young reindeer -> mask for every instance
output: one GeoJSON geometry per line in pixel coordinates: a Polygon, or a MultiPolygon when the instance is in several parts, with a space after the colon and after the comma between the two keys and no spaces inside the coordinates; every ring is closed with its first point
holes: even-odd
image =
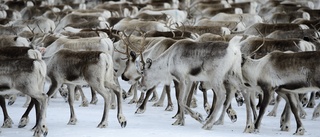
{"type": "MultiPolygon", "coordinates": [[[[149,58],[154,59],[167,50],[170,46],[176,42],[177,41],[170,38],[163,38],[163,39],[156,43],[151,47],[143,50],[144,49],[140,50],[140,58],[138,58],[135,52],[131,51],[128,59],[126,63],[126,67],[122,75],[122,79],[129,82],[130,83],[134,83],[136,86],[142,75],[141,72],[140,67],[144,67],[145,65],[143,61],[143,58],[149,58]]],[[[154,106],[162,106],[165,93],[167,94],[168,98],[168,104],[165,110],[168,111],[172,111],[173,109],[173,105],[171,100],[170,91],[170,85],[165,85],[163,89],[163,92],[161,96],[161,100],[153,105],[154,106]]],[[[146,94],[146,96],[142,103],[136,111],[135,113],[138,114],[144,113],[146,108],[146,104],[148,99],[152,92],[157,92],[152,90],[149,90],[146,94]]],[[[146,43],[144,39],[141,43],[142,45],[146,46],[147,43],[146,43]]]]}
{"type": "Polygon", "coordinates": [[[239,82],[233,82],[234,86],[238,89],[242,88],[242,76],[240,68],[241,62],[240,60],[241,56],[240,47],[236,44],[241,41],[242,36],[235,36],[229,43],[223,42],[205,42],[201,43],[188,40],[182,40],[177,42],[168,49],[162,54],[152,61],[151,59],[147,59],[145,69],[141,72],[143,73],[139,88],[144,91],[152,90],[160,83],[168,84],[175,80],[175,85],[179,90],[177,97],[179,109],[177,119],[172,125],[179,125],[183,126],[185,124],[185,120],[184,116],[185,110],[194,118],[201,123],[203,122],[202,116],[198,113],[193,111],[185,104],[184,99],[185,95],[190,89],[190,83],[194,81],[203,81],[207,82],[207,88],[213,89],[217,97],[216,103],[212,105],[215,109],[208,118],[202,129],[211,129],[214,123],[215,118],[225,99],[225,90],[223,84],[223,82],[227,76],[239,82]]]}

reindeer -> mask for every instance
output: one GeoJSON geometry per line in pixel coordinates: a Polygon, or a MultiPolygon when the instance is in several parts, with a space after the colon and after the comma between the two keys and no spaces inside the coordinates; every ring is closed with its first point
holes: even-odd
{"type": "MultiPolygon", "coordinates": [[[[205,129],[211,129],[214,123],[215,118],[225,98],[225,91],[223,85],[223,83],[225,76],[231,74],[230,72],[234,72],[232,77],[241,84],[241,70],[235,68],[241,68],[238,60],[241,56],[240,48],[236,44],[241,40],[242,36],[236,36],[229,43],[221,42],[214,42],[196,43],[189,40],[184,40],[177,42],[173,45],[165,52],[152,61],[151,59],[147,59],[140,85],[140,89],[144,91],[152,90],[154,87],[160,83],[168,84],[173,80],[177,81],[174,86],[179,88],[178,95],[178,103],[179,109],[177,117],[176,115],[177,120],[172,125],[185,125],[184,116],[184,109],[189,113],[191,117],[195,118],[197,121],[202,122],[202,117],[200,114],[193,111],[185,105],[184,96],[189,90],[188,84],[193,81],[205,81],[208,89],[214,89],[216,95],[218,96],[215,104],[211,105],[216,109],[210,115],[202,128],[205,129]],[[155,72],[156,72],[162,75],[156,75],[155,72]]],[[[237,88],[242,86],[236,82],[232,82],[237,88]]]]}
{"type": "Polygon", "coordinates": [[[38,17],[34,17],[34,18],[29,20],[25,20],[21,19],[13,21],[11,25],[16,26],[16,25],[20,25],[28,27],[33,33],[48,33],[53,31],[54,29],[55,31],[56,26],[54,22],[52,20],[45,17],[41,17],[42,16],[38,17]]]}
{"type": "MultiPolygon", "coordinates": [[[[67,85],[69,93],[68,100],[70,108],[70,119],[68,123],[70,125],[75,125],[77,121],[73,107],[75,85],[80,85],[87,84],[100,94],[104,99],[104,110],[102,119],[98,126],[100,128],[105,128],[107,125],[108,114],[110,101],[111,91],[107,90],[113,90],[116,95],[121,97],[121,91],[119,86],[114,80],[114,74],[112,57],[109,53],[100,51],[73,51],[69,49],[61,49],[51,56],[45,58],[47,65],[48,70],[47,75],[51,82],[50,88],[47,94],[50,97],[55,93],[58,87],[65,83],[67,85]]],[[[117,99],[118,108],[118,112],[117,117],[121,127],[125,127],[127,122],[122,112],[122,98],[117,99]]],[[[20,121],[20,127],[25,126],[27,119],[24,115],[20,121]]],[[[29,107],[33,105],[31,100],[29,107]]]]}
{"type": "MultiPolygon", "coordinates": [[[[47,104],[47,100],[48,98],[43,92],[45,82],[46,70],[46,65],[44,61],[39,59],[17,58],[5,59],[0,59],[1,77],[1,85],[3,85],[1,91],[1,95],[14,93],[21,92],[31,97],[33,102],[35,102],[37,110],[36,115],[37,122],[33,129],[35,129],[34,136],[46,136],[48,133],[48,129],[45,123],[46,112],[47,104]]],[[[3,109],[5,109],[4,98],[1,96],[0,99],[2,109],[4,113],[7,112],[3,109]]],[[[4,125],[5,128],[8,125],[4,125]]],[[[40,53],[37,55],[42,55],[40,53]]],[[[5,121],[5,123],[7,122],[9,121],[5,121]]]]}
{"type": "Polygon", "coordinates": [[[309,27],[303,24],[284,23],[273,24],[263,23],[255,23],[244,31],[243,34],[248,35],[253,35],[257,36],[259,35],[263,37],[264,37],[277,30],[287,31],[292,30],[298,30],[305,29],[309,29],[309,27]]]}
{"type": "MultiPolygon", "coordinates": [[[[298,114],[297,108],[298,100],[296,96],[297,93],[305,93],[309,91],[319,90],[319,86],[317,80],[318,72],[319,62],[318,58],[319,52],[317,51],[311,51],[292,53],[286,53],[275,51],[261,58],[256,60],[246,57],[243,58],[242,71],[244,78],[249,85],[253,87],[260,87],[263,92],[263,99],[257,120],[255,121],[254,125],[250,124],[246,126],[245,132],[258,132],[260,128],[262,118],[265,112],[265,110],[270,100],[271,95],[274,91],[284,98],[289,106],[287,106],[293,113],[297,122],[297,126],[295,134],[300,135],[304,134],[305,130],[298,114]]],[[[281,121],[281,130],[288,130],[289,126],[288,120],[290,115],[283,121],[281,121]]]]}
{"type": "Polygon", "coordinates": [[[242,14],[231,14],[223,13],[219,13],[216,15],[211,17],[210,20],[215,21],[234,21],[243,23],[243,25],[247,28],[248,28],[252,25],[258,23],[262,23],[263,21],[263,20],[259,15],[246,13],[242,14]]]}
{"type": "MultiPolygon", "coordinates": [[[[8,59],[15,58],[26,58],[37,59],[41,59],[40,53],[38,53],[38,51],[33,49],[29,47],[20,47],[10,46],[8,47],[4,47],[0,48],[0,58],[3,59],[10,58],[8,59]]],[[[9,98],[8,105],[10,105],[14,104],[16,98],[16,94],[12,94],[14,95],[10,95],[9,98]]],[[[24,105],[23,105],[24,107],[28,106],[29,103],[31,98],[28,96],[27,95],[27,99],[24,105]]],[[[12,126],[7,126],[3,125],[6,127],[10,127],[12,126]]]]}
{"type": "MultiPolygon", "coordinates": [[[[128,56],[125,69],[122,75],[122,79],[129,82],[132,86],[136,86],[137,85],[139,80],[142,76],[140,68],[141,69],[144,69],[139,67],[144,67],[144,64],[139,63],[139,59],[134,51],[131,51],[128,56]],[[136,66],[138,66],[139,69],[137,70],[136,66]]],[[[170,38],[163,38],[163,39],[156,43],[151,47],[140,51],[140,61],[144,62],[143,61],[143,58],[151,58],[153,59],[157,57],[162,53],[166,51],[170,46],[176,42],[176,41],[170,38]]],[[[168,97],[168,102],[167,106],[165,110],[168,111],[172,111],[173,107],[170,94],[170,83],[169,85],[165,85],[163,89],[163,92],[159,101],[152,106],[162,106],[165,95],[165,93],[168,97]]],[[[152,92],[156,92],[155,91],[151,90],[146,93],[146,96],[142,103],[136,111],[135,113],[138,114],[144,113],[146,108],[146,104],[148,99],[152,92]]],[[[140,43],[145,46],[148,44],[144,42],[145,40],[140,43]]]]}

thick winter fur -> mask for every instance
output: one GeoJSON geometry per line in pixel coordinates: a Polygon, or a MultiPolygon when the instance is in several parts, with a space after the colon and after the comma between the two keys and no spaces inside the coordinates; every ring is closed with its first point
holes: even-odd
{"type": "Polygon", "coordinates": [[[282,13],[274,13],[269,20],[266,21],[266,23],[275,23],[273,24],[280,23],[290,23],[295,20],[298,19],[303,19],[310,20],[310,16],[309,13],[305,12],[297,11],[298,12],[282,13]]]}
{"type": "Polygon", "coordinates": [[[210,18],[210,20],[217,21],[231,21],[242,22],[246,28],[247,28],[254,24],[258,23],[262,23],[263,21],[263,20],[259,15],[253,14],[243,13],[245,14],[230,14],[224,13],[220,13],[210,18]]]}
{"type": "Polygon", "coordinates": [[[2,47],[4,48],[0,48],[0,58],[26,58],[37,59],[41,60],[42,57],[40,52],[37,50],[35,50],[29,47],[2,47]]]}
{"type": "Polygon", "coordinates": [[[293,30],[286,31],[280,30],[276,30],[271,33],[270,34],[266,36],[266,38],[283,39],[297,38],[302,39],[318,39],[320,36],[320,34],[317,30],[313,29],[297,29],[293,30]]]}
{"type": "MultiPolygon", "coordinates": [[[[146,91],[161,83],[168,84],[173,80],[178,81],[179,93],[178,99],[179,111],[176,122],[172,123],[175,125],[184,125],[184,110],[187,110],[192,117],[201,122],[202,120],[200,115],[188,109],[183,100],[184,98],[184,94],[188,93],[188,83],[194,81],[204,81],[208,82],[208,88],[212,88],[219,97],[215,106],[215,109],[219,110],[224,100],[225,91],[222,85],[225,77],[228,72],[233,71],[234,77],[238,77],[238,80],[241,79],[240,61],[241,56],[240,47],[236,44],[241,40],[242,36],[237,36],[229,42],[231,43],[221,42],[206,42],[200,43],[187,40],[182,40],[177,42],[158,57],[151,62],[147,63],[147,67],[143,72],[143,76],[141,82],[141,90],[146,91]]],[[[218,111],[214,111],[203,126],[204,129],[211,129],[212,127],[218,111]]]]}
{"type": "Polygon", "coordinates": [[[60,32],[67,26],[71,24],[76,24],[89,22],[93,20],[100,20],[101,22],[105,21],[103,17],[96,15],[87,14],[75,13],[71,13],[64,16],[59,22],[58,20],[58,24],[57,24],[55,32],[60,32]]]}
{"type": "Polygon", "coordinates": [[[276,50],[281,51],[290,51],[294,52],[311,51],[315,51],[316,49],[315,45],[309,42],[305,41],[301,39],[276,39],[266,38],[254,37],[250,37],[245,40],[241,42],[241,49],[242,53],[248,56],[252,55],[250,54],[255,54],[255,58],[260,58],[271,52],[276,50]]]}
{"type": "Polygon", "coordinates": [[[270,95],[272,95],[273,89],[276,89],[276,92],[283,97],[290,103],[291,109],[296,119],[297,124],[297,128],[295,134],[304,135],[304,129],[301,121],[298,114],[297,107],[298,99],[297,101],[293,94],[301,93],[305,93],[311,91],[318,91],[320,86],[318,78],[320,65],[319,67],[320,62],[318,59],[320,55],[318,51],[314,51],[291,53],[284,53],[277,51],[269,54],[258,60],[254,60],[249,58],[245,58],[242,68],[242,72],[244,77],[250,85],[256,86],[260,86],[264,94],[263,101],[260,110],[259,115],[254,125],[255,126],[255,130],[259,130],[261,121],[268,103],[270,100],[270,95]]]}
{"type": "Polygon", "coordinates": [[[165,26],[165,22],[150,21],[143,21],[136,19],[125,18],[121,20],[116,24],[115,23],[114,28],[115,30],[124,31],[131,33],[133,31],[138,30],[144,32],[151,31],[149,30],[162,31],[170,31],[170,29],[169,28],[165,26]]]}
{"type": "Polygon", "coordinates": [[[0,86],[1,84],[0,93],[1,95],[8,94],[19,91],[29,96],[39,102],[40,106],[40,110],[37,115],[40,115],[37,118],[37,123],[35,129],[34,135],[37,136],[47,135],[48,131],[47,127],[45,123],[45,119],[47,103],[47,97],[43,91],[45,82],[46,70],[46,66],[44,61],[40,60],[31,59],[23,58],[15,59],[17,58],[10,58],[12,59],[6,58],[8,59],[0,59],[0,86]]]}
{"type": "Polygon", "coordinates": [[[30,30],[31,31],[35,33],[48,33],[54,31],[56,27],[55,22],[47,18],[43,17],[39,16],[41,17],[36,17],[32,19],[28,20],[17,20],[12,23],[13,26],[20,25],[28,27],[30,30]]]}
{"type": "Polygon", "coordinates": [[[205,33],[211,33],[221,35],[227,35],[231,33],[231,32],[228,28],[224,27],[217,26],[213,26],[207,25],[209,26],[178,26],[177,29],[181,31],[187,31],[192,32],[196,34],[201,35],[205,33]]]}
{"type": "Polygon", "coordinates": [[[0,47],[7,47],[11,46],[24,47],[29,47],[30,42],[26,39],[26,38],[13,35],[0,35],[0,47]]]}
{"type": "Polygon", "coordinates": [[[26,32],[31,32],[30,29],[29,29],[25,26],[18,25],[14,26],[8,26],[0,25],[0,35],[18,35],[22,33],[23,32],[28,31],[26,32]]]}
{"type": "Polygon", "coordinates": [[[245,29],[245,27],[243,23],[242,22],[230,21],[215,21],[207,19],[202,19],[197,22],[196,22],[195,26],[216,26],[225,27],[232,31],[244,31],[245,29]]]}
{"type": "Polygon", "coordinates": [[[261,37],[264,37],[268,35],[274,31],[279,30],[285,31],[294,30],[305,29],[309,29],[309,27],[305,25],[300,24],[288,23],[269,24],[266,23],[257,23],[247,28],[244,32],[244,34],[249,35],[253,35],[257,36],[264,35],[261,37]]]}
{"type": "Polygon", "coordinates": [[[59,38],[45,49],[44,57],[49,57],[59,50],[65,48],[79,51],[80,50],[100,51],[107,52],[112,55],[113,53],[113,45],[112,41],[108,38],[95,37],[91,37],[89,38],[72,39],[64,38],[59,38]]]}

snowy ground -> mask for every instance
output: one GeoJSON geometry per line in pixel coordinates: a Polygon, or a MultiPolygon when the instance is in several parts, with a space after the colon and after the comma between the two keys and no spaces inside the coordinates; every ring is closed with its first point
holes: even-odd
{"type": "MultiPolygon", "coordinates": [[[[76,101],[75,108],[78,121],[77,125],[67,125],[70,116],[68,104],[59,96],[57,97],[59,98],[51,99],[48,108],[46,121],[49,129],[48,137],[116,137],[144,137],[148,136],[157,137],[206,137],[210,136],[221,137],[229,137],[233,136],[240,137],[292,137],[295,131],[296,125],[293,116],[291,118],[291,130],[287,132],[280,131],[279,124],[281,111],[284,105],[284,101],[282,101],[279,108],[277,117],[270,117],[265,115],[262,122],[260,133],[253,134],[243,133],[245,125],[245,106],[238,107],[233,99],[232,103],[238,115],[238,120],[233,124],[226,115],[224,125],[217,125],[212,128],[212,130],[203,130],[201,124],[187,115],[186,116],[185,126],[174,126],[170,125],[176,120],[170,118],[175,115],[177,107],[175,102],[173,112],[164,111],[165,107],[152,107],[153,102],[148,103],[146,112],[143,114],[135,114],[136,108],[136,104],[127,104],[131,98],[124,100],[123,107],[124,114],[127,120],[127,125],[125,128],[121,128],[116,118],[116,110],[112,110],[109,112],[108,127],[101,129],[96,127],[101,119],[103,108],[103,101],[100,95],[98,105],[89,105],[89,107],[77,107],[80,105],[80,101],[76,101]]],[[[22,107],[25,101],[25,98],[19,97],[16,103],[11,106],[8,106],[9,113],[14,123],[13,127],[8,129],[2,129],[0,136],[7,137],[27,137],[33,135],[33,131],[29,131],[34,125],[35,122],[34,109],[31,114],[29,124],[23,129],[18,128],[18,124],[21,116],[26,109],[22,107]]],[[[311,120],[313,109],[304,108],[308,115],[302,120],[306,131],[304,136],[313,137],[320,137],[320,119],[315,120],[311,120]]],[[[207,115],[202,107],[202,94],[197,94],[196,96],[198,100],[198,108],[193,108],[203,115],[204,119],[207,115]]],[[[129,85],[120,80],[122,88],[129,89],[129,85]]],[[[85,89],[89,102],[91,98],[88,88],[85,89]]],[[[272,105],[267,108],[267,113],[272,109],[272,105]]],[[[157,90],[160,97],[161,86],[157,90]]],[[[210,95],[210,101],[212,98],[211,93],[210,95]]],[[[175,97],[173,93],[171,97],[175,97]]],[[[316,100],[318,104],[320,100],[316,100]]]]}

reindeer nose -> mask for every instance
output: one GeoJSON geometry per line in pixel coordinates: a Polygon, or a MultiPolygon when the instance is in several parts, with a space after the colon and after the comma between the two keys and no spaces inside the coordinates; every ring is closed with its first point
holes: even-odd
{"type": "Polygon", "coordinates": [[[126,81],[130,81],[129,80],[128,78],[124,76],[124,74],[121,75],[122,80],[126,81]]]}

